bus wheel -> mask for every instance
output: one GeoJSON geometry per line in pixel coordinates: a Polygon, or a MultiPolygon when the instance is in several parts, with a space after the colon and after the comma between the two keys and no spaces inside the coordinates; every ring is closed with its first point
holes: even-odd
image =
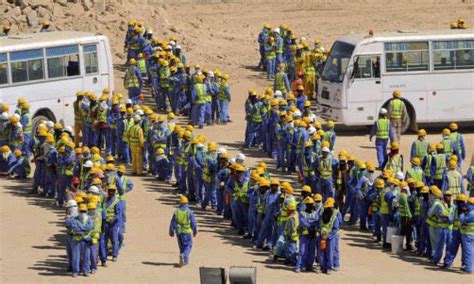
{"type": "Polygon", "coordinates": [[[55,121],[54,115],[50,114],[47,110],[46,112],[42,112],[35,115],[32,121],[32,133],[36,133],[41,120],[47,121],[52,120],[50,121],[55,121]]]}
{"type": "Polygon", "coordinates": [[[417,126],[415,113],[411,105],[412,104],[407,104],[407,114],[402,122],[402,124],[401,133],[405,133],[410,130],[413,131],[417,131],[417,126]]]}

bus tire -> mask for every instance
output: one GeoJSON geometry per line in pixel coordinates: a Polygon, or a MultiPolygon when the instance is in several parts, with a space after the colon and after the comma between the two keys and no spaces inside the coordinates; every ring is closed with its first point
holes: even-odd
{"type": "Polygon", "coordinates": [[[41,109],[37,111],[32,120],[32,133],[36,133],[37,131],[37,129],[41,120],[45,120],[47,121],[49,120],[54,122],[57,120],[56,119],[53,113],[48,109],[41,109]]]}
{"type": "Polygon", "coordinates": [[[405,133],[410,130],[411,131],[417,131],[418,129],[416,121],[416,113],[413,107],[408,101],[404,100],[403,100],[406,106],[407,110],[407,114],[405,118],[402,123],[402,126],[401,133],[405,133]]]}

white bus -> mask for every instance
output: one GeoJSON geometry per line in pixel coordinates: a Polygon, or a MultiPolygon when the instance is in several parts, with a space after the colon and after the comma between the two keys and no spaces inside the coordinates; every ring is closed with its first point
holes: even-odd
{"type": "Polygon", "coordinates": [[[112,56],[108,39],[104,35],[90,33],[67,31],[62,32],[50,32],[0,37],[0,100],[10,105],[10,109],[15,108],[18,98],[23,97],[30,103],[30,112],[33,118],[33,129],[35,129],[40,119],[44,119],[61,122],[65,125],[73,125],[74,121],[73,103],[75,99],[75,93],[79,90],[87,90],[93,93],[101,93],[104,87],[113,89],[114,83],[112,56]]]}
{"type": "Polygon", "coordinates": [[[474,121],[474,30],[450,30],[426,32],[404,31],[370,35],[350,35],[339,38],[333,45],[320,77],[318,91],[318,112],[321,117],[334,120],[346,125],[371,125],[378,117],[379,110],[387,105],[395,89],[399,89],[408,110],[408,116],[403,123],[403,132],[410,128],[415,131],[418,123],[428,123],[458,121],[474,121]]]}

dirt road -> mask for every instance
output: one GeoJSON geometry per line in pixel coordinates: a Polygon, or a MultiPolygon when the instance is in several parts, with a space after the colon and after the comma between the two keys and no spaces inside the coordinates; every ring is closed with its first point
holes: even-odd
{"type": "MultiPolygon", "coordinates": [[[[473,281],[472,276],[459,274],[459,256],[454,265],[457,271],[443,271],[428,264],[426,260],[407,253],[401,257],[384,252],[372,242],[370,237],[354,228],[343,228],[341,240],[341,270],[331,276],[308,273],[295,274],[290,268],[269,262],[268,254],[254,250],[231,229],[230,224],[211,212],[195,211],[200,231],[194,243],[190,266],[181,269],[176,267],[178,260],[178,251],[176,240],[168,236],[169,221],[177,200],[171,188],[150,178],[132,178],[136,189],[127,196],[128,226],[126,236],[126,247],[122,250],[117,263],[109,263],[108,268],[99,268],[98,273],[87,280],[81,277],[73,281],[121,282],[194,283],[199,281],[199,266],[228,268],[232,265],[256,266],[258,283],[281,283],[298,281],[363,282],[448,282],[468,283],[473,281]]],[[[264,89],[268,83],[261,74],[251,68],[257,61],[256,37],[263,22],[268,21],[274,24],[282,22],[288,23],[300,34],[312,39],[318,35],[327,46],[339,35],[353,31],[363,32],[371,28],[376,31],[412,28],[445,28],[460,12],[472,14],[473,6],[453,1],[448,3],[432,1],[427,7],[422,2],[404,0],[392,5],[376,4],[369,1],[373,6],[345,3],[343,7],[339,5],[282,5],[275,7],[269,4],[239,4],[195,5],[192,10],[182,6],[173,10],[167,9],[167,26],[175,25],[188,44],[190,61],[214,68],[219,67],[231,74],[232,99],[230,114],[234,122],[225,126],[208,127],[200,132],[236,153],[242,142],[245,125],[243,118],[243,106],[247,90],[251,88],[264,89]]],[[[55,209],[51,200],[27,195],[32,184],[0,179],[0,274],[2,283],[32,282],[73,282],[72,278],[66,272],[65,234],[62,210],[55,209]]],[[[344,148],[364,160],[375,160],[374,144],[368,141],[367,129],[338,132],[337,150],[344,148]]],[[[274,164],[255,150],[243,151],[249,158],[247,164],[252,165],[261,158],[270,164],[274,164]]],[[[465,137],[469,153],[474,152],[474,134],[472,128],[465,137]]],[[[402,139],[402,151],[406,156],[414,135],[405,135],[402,139]]],[[[440,139],[439,128],[428,129],[429,140],[434,142],[440,139]]],[[[121,88],[120,74],[117,72],[117,89],[121,88]]]]}

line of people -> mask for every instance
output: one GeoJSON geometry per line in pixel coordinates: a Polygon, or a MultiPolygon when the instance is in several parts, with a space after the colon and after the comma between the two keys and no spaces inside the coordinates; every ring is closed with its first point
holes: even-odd
{"type": "Polygon", "coordinates": [[[204,124],[210,125],[215,123],[224,124],[229,122],[228,108],[231,100],[229,85],[230,76],[217,69],[212,71],[207,68],[201,68],[200,64],[194,65],[194,72],[191,71],[191,65],[187,64],[187,60],[181,47],[178,43],[176,37],[170,37],[168,41],[162,40],[153,35],[153,31],[144,27],[141,21],[130,20],[125,38],[125,47],[127,54],[126,70],[124,80],[124,86],[128,91],[128,96],[132,103],[141,105],[144,97],[142,93],[145,86],[151,87],[151,92],[159,110],[178,114],[189,115],[193,125],[203,129],[204,124]]]}

